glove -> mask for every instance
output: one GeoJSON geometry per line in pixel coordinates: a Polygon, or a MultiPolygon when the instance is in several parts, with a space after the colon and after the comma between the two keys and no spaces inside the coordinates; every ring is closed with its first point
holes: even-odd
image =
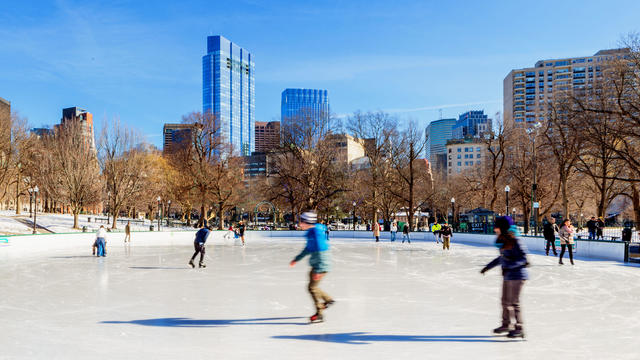
{"type": "Polygon", "coordinates": [[[484,275],[486,271],[487,271],[489,270],[485,267],[479,272],[483,275],[484,275]]]}
{"type": "Polygon", "coordinates": [[[294,267],[296,263],[294,260],[292,260],[289,265],[290,267],[294,267]]]}

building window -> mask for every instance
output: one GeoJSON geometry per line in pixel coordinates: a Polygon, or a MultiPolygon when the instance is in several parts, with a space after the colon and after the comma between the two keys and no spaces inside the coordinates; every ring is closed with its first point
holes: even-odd
{"type": "Polygon", "coordinates": [[[457,162],[457,166],[461,166],[461,162],[457,162]]]}
{"type": "Polygon", "coordinates": [[[461,152],[461,148],[457,148],[457,152],[461,152]]]}
{"type": "Polygon", "coordinates": [[[457,156],[457,159],[461,159],[461,155],[459,153],[457,156]]]}

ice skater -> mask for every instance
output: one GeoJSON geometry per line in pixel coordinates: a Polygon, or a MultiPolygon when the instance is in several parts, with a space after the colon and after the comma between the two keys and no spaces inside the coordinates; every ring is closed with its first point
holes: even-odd
{"type": "Polygon", "coordinates": [[[129,242],[130,244],[131,234],[130,221],[127,221],[127,223],[125,227],[125,237],[124,241],[125,243],[129,242]]]}
{"type": "Polygon", "coordinates": [[[299,226],[301,229],[307,231],[305,235],[307,240],[305,248],[290,262],[290,266],[292,267],[306,256],[310,255],[309,263],[311,267],[309,278],[308,290],[313,300],[317,312],[309,318],[311,322],[323,322],[323,311],[333,304],[334,300],[317,286],[330,269],[329,244],[325,236],[325,232],[324,225],[316,224],[318,215],[314,212],[306,212],[301,215],[299,226]]]}
{"type": "Polygon", "coordinates": [[[439,244],[439,240],[440,240],[442,226],[437,222],[433,224],[431,230],[436,241],[436,244],[439,244]]]}
{"type": "Polygon", "coordinates": [[[242,243],[242,246],[245,246],[245,234],[246,226],[243,220],[239,222],[237,229],[238,235],[241,239],[242,243]]]}
{"type": "Polygon", "coordinates": [[[229,227],[227,232],[225,233],[224,238],[225,239],[229,240],[230,239],[233,237],[233,238],[237,238],[235,231],[232,224],[229,227]]]}
{"type": "Polygon", "coordinates": [[[575,228],[572,225],[570,219],[565,219],[561,228],[560,229],[559,234],[561,245],[561,250],[559,258],[559,265],[563,265],[563,257],[565,253],[566,248],[568,248],[569,252],[570,261],[571,265],[574,265],[573,258],[573,242],[574,244],[573,236],[575,232],[575,228]]]}
{"type": "Polygon", "coordinates": [[[410,238],[409,231],[410,233],[409,224],[407,223],[405,223],[403,227],[402,234],[402,243],[404,243],[406,238],[406,241],[407,239],[408,243],[411,243],[410,238]]]}
{"type": "Polygon", "coordinates": [[[194,245],[195,251],[188,264],[193,268],[195,268],[194,260],[199,253],[200,255],[199,268],[206,268],[206,265],[204,264],[205,248],[205,244],[207,239],[211,232],[211,228],[206,225],[198,231],[195,236],[194,245]]]}
{"type": "Polygon", "coordinates": [[[391,242],[395,242],[398,228],[397,222],[394,220],[393,220],[390,226],[390,240],[391,242]]]}
{"type": "Polygon", "coordinates": [[[375,239],[375,242],[379,242],[380,232],[380,225],[376,223],[373,223],[372,225],[373,231],[373,235],[375,239]]]}
{"type": "Polygon", "coordinates": [[[496,241],[496,246],[499,247],[500,255],[484,267],[480,273],[484,275],[488,270],[500,264],[502,268],[503,279],[501,305],[502,305],[502,325],[492,331],[496,334],[500,334],[508,332],[508,338],[524,338],[523,322],[521,313],[520,300],[521,291],[525,282],[528,278],[528,272],[526,268],[528,265],[525,248],[519,241],[517,237],[518,232],[512,219],[508,216],[498,217],[495,222],[495,233],[498,235],[496,241]],[[515,327],[511,328],[512,313],[515,318],[515,327]]]}
{"type": "Polygon", "coordinates": [[[442,226],[440,232],[440,233],[442,237],[443,246],[443,250],[449,250],[450,248],[450,241],[452,237],[452,230],[450,226],[449,226],[447,222],[445,222],[442,226]]]}
{"type": "Polygon", "coordinates": [[[549,250],[551,245],[554,256],[558,255],[556,250],[555,241],[556,235],[560,230],[555,222],[555,218],[551,217],[549,221],[544,225],[543,230],[543,235],[546,241],[545,251],[547,256],[549,255],[549,250]]]}
{"type": "Polygon", "coordinates": [[[96,234],[96,238],[93,247],[94,249],[93,254],[94,254],[99,257],[105,257],[106,255],[106,237],[107,233],[103,225],[101,225],[96,234]],[[97,250],[97,255],[96,252],[96,248],[97,250]]]}

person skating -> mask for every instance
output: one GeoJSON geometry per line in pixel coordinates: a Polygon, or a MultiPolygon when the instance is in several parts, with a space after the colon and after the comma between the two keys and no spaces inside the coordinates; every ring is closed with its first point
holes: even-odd
{"type": "Polygon", "coordinates": [[[237,229],[238,235],[241,239],[242,243],[242,246],[245,246],[245,234],[246,226],[243,220],[241,221],[240,221],[237,229]]]}
{"type": "Polygon", "coordinates": [[[591,240],[595,240],[597,231],[598,223],[595,216],[592,216],[591,218],[586,224],[588,231],[589,234],[588,239],[591,240]]]}
{"type": "Polygon", "coordinates": [[[439,244],[439,242],[441,235],[440,230],[441,232],[442,226],[437,222],[433,224],[431,230],[436,241],[436,244],[439,244]]]}
{"type": "Polygon", "coordinates": [[[501,265],[503,277],[502,294],[501,298],[502,312],[502,325],[492,331],[496,334],[500,334],[508,332],[508,338],[524,338],[523,321],[521,313],[520,300],[520,296],[524,283],[528,279],[526,251],[517,237],[517,229],[512,219],[508,216],[498,217],[495,222],[495,233],[497,234],[496,245],[499,249],[500,255],[484,267],[481,271],[483,275],[489,270],[498,265],[501,265]],[[513,328],[511,327],[512,321],[512,314],[515,321],[513,328]]]}
{"type": "Polygon", "coordinates": [[[551,216],[550,221],[544,224],[543,231],[543,235],[546,241],[545,251],[547,256],[549,255],[549,250],[551,245],[553,252],[554,256],[558,255],[556,250],[555,241],[556,235],[560,230],[555,222],[555,218],[551,216]]]}
{"type": "Polygon", "coordinates": [[[380,232],[380,226],[378,223],[374,223],[372,224],[373,232],[373,236],[375,237],[375,241],[378,242],[379,242],[380,232]]]}
{"type": "Polygon", "coordinates": [[[206,225],[195,233],[194,246],[195,251],[188,264],[193,268],[195,268],[194,260],[199,253],[200,257],[199,266],[201,268],[205,268],[206,266],[204,263],[205,250],[205,246],[207,239],[211,232],[211,228],[206,225]]]}
{"type": "Polygon", "coordinates": [[[410,242],[411,244],[409,232],[410,234],[409,224],[407,223],[405,223],[403,227],[402,234],[402,243],[404,243],[406,238],[407,242],[408,241],[409,244],[410,242]]]}
{"type": "Polygon", "coordinates": [[[440,233],[442,237],[443,246],[443,250],[449,250],[450,248],[450,241],[452,237],[452,230],[450,226],[449,226],[447,222],[445,222],[442,226],[440,232],[440,233]]]}
{"type": "Polygon", "coordinates": [[[316,224],[318,215],[314,212],[306,212],[301,215],[299,226],[302,230],[306,231],[305,235],[307,240],[305,248],[290,262],[290,266],[292,267],[306,256],[310,255],[309,263],[311,267],[309,278],[308,290],[313,300],[317,312],[309,318],[311,322],[319,322],[323,321],[323,311],[335,302],[332,298],[318,287],[319,283],[330,269],[329,258],[329,244],[325,236],[324,224],[316,224]]]}
{"type": "Polygon", "coordinates": [[[130,222],[131,221],[127,221],[127,223],[125,227],[125,237],[124,242],[130,242],[131,235],[130,222]]]}
{"type": "Polygon", "coordinates": [[[561,245],[561,250],[559,258],[559,264],[563,265],[562,259],[565,252],[566,248],[568,248],[570,260],[571,265],[574,265],[573,258],[573,245],[574,241],[573,237],[575,230],[571,223],[570,219],[566,219],[563,221],[563,225],[560,229],[559,234],[561,245]]]}
{"type": "Polygon", "coordinates": [[[101,257],[99,256],[105,257],[106,255],[106,237],[107,233],[103,225],[102,224],[96,234],[96,238],[94,244],[95,248],[97,249],[97,253],[96,256],[101,257]]]}
{"type": "Polygon", "coordinates": [[[393,242],[396,240],[397,230],[398,232],[398,226],[396,221],[395,220],[391,222],[390,229],[390,241],[393,242]]]}

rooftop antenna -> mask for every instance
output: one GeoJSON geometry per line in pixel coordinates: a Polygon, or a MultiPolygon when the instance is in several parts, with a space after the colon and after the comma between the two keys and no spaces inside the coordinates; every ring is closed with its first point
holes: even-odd
{"type": "Polygon", "coordinates": [[[439,119],[442,120],[442,109],[439,109],[439,119]]]}

